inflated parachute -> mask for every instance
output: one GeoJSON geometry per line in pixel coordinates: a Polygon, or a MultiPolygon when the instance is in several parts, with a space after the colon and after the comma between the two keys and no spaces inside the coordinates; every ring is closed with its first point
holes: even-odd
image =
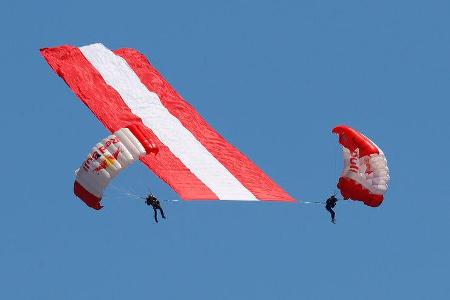
{"type": "Polygon", "coordinates": [[[387,191],[389,178],[389,171],[384,153],[375,143],[358,131],[348,126],[337,126],[331,131],[339,136],[339,141],[343,148],[344,162],[344,169],[337,185],[344,199],[350,199],[362,201],[368,206],[377,207],[383,202],[383,194],[387,191]]]}
{"type": "Polygon", "coordinates": [[[148,154],[158,152],[158,148],[149,140],[143,134],[139,127],[134,125],[120,129],[101,141],[94,146],[81,166],[77,171],[74,187],[74,193],[89,206],[97,210],[102,208],[100,202],[102,198],[103,192],[113,178],[119,174],[125,168],[140,158],[148,154]]]}
{"type": "Polygon", "coordinates": [[[144,55],[133,49],[128,48],[111,51],[100,43],[81,47],[65,46],[41,49],[41,53],[51,67],[68,85],[101,122],[112,132],[133,125],[139,126],[148,140],[154,141],[159,150],[158,155],[146,155],[140,158],[145,165],[168,184],[185,200],[253,200],[296,201],[279,186],[272,179],[241,152],[227,141],[209,125],[195,109],[180,96],[150,63],[144,55]]]}

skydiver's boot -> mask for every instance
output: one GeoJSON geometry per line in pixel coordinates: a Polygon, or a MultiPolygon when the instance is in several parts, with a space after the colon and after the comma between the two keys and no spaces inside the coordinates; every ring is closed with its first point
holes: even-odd
{"type": "Polygon", "coordinates": [[[163,219],[166,219],[164,212],[162,209],[160,209],[161,215],[163,219]]]}

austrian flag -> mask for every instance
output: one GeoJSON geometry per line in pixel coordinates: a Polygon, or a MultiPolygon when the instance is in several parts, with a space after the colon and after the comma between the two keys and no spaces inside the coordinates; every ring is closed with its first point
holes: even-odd
{"type": "Polygon", "coordinates": [[[143,156],[139,159],[168,184],[185,200],[253,200],[296,201],[258,167],[212,128],[189,103],[184,100],[149,62],[144,55],[133,49],[128,48],[111,51],[101,44],[93,44],[82,47],[64,46],[41,49],[41,53],[51,67],[89,108],[100,121],[112,132],[132,126],[138,126],[148,140],[152,141],[159,148],[159,153],[143,156]]]}

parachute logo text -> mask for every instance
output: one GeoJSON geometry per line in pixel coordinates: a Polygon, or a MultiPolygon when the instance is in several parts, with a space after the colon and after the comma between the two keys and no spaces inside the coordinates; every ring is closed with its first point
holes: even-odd
{"type": "Polygon", "coordinates": [[[113,160],[116,160],[120,152],[116,150],[111,157],[110,153],[111,152],[107,149],[116,144],[120,142],[119,138],[117,137],[112,137],[105,141],[103,145],[100,145],[91,153],[83,164],[83,168],[85,171],[89,171],[90,167],[90,165],[93,161],[97,161],[99,159],[103,156],[106,156],[106,159],[99,164],[101,165],[94,170],[97,171],[97,172],[113,164],[113,160]],[[104,165],[105,167],[99,168],[104,165]]]}
{"type": "Polygon", "coordinates": [[[112,155],[109,155],[105,156],[105,157],[97,168],[95,168],[95,171],[98,172],[103,169],[105,169],[110,166],[114,164],[114,163],[117,159],[121,151],[119,147],[112,155]]]}
{"type": "Polygon", "coordinates": [[[91,153],[83,164],[83,169],[87,172],[89,171],[90,165],[92,161],[96,161],[97,159],[101,157],[101,153],[100,155],[97,151],[93,151],[95,152],[91,153]]]}
{"type": "Polygon", "coordinates": [[[359,172],[359,149],[357,149],[351,153],[351,156],[349,161],[350,163],[349,167],[350,171],[357,173],[359,172]]]}

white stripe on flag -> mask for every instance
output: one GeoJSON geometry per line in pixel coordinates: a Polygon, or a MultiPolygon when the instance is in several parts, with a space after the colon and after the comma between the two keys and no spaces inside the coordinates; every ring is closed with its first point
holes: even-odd
{"type": "Polygon", "coordinates": [[[102,76],[106,83],[116,90],[133,113],[142,119],[144,125],[151,129],[155,134],[186,167],[217,195],[219,199],[236,200],[257,200],[255,196],[236,179],[181,123],[178,119],[171,114],[162,104],[158,96],[147,89],[122,57],[116,55],[101,44],[93,44],[79,48],[83,54],[102,76]]]}

